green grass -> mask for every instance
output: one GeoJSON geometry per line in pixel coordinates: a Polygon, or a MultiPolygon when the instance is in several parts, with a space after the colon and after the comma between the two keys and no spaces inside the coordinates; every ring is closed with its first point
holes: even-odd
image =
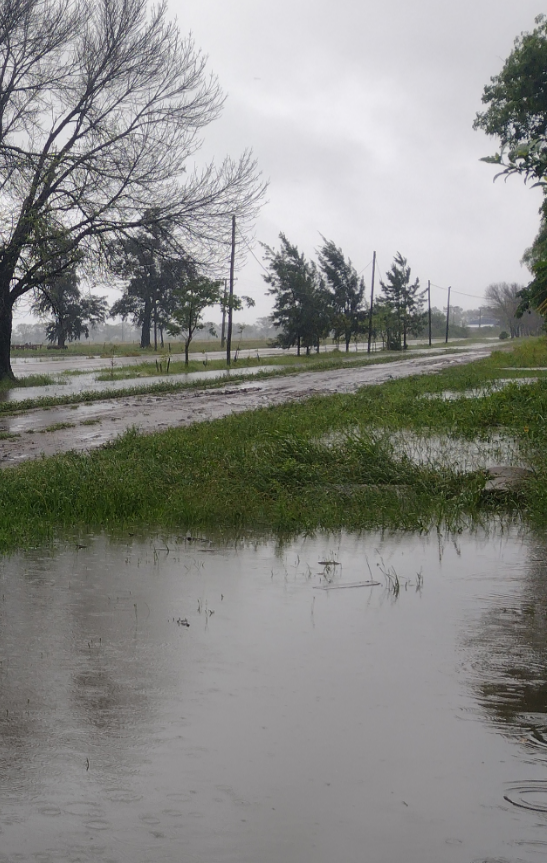
{"type": "Polygon", "coordinates": [[[25,377],[14,379],[16,380],[5,379],[0,382],[0,393],[16,388],[24,388],[46,386],[58,383],[55,378],[50,375],[44,374],[36,374],[25,377]]]}
{"type": "Polygon", "coordinates": [[[295,357],[289,357],[292,362],[283,364],[269,372],[260,372],[250,375],[245,373],[245,368],[237,365],[232,367],[229,379],[225,377],[214,380],[172,381],[167,375],[165,381],[152,384],[143,383],[117,390],[108,390],[86,391],[69,395],[47,396],[0,403],[0,416],[6,416],[36,408],[47,409],[58,406],[68,406],[99,401],[125,398],[137,395],[163,395],[191,389],[211,389],[223,387],[228,383],[237,383],[252,379],[254,381],[275,376],[293,375],[308,371],[327,371],[352,366],[362,366],[400,361],[413,358],[408,354],[387,355],[375,355],[372,359],[362,353],[346,359],[346,355],[330,355],[325,358],[324,354],[314,359],[308,358],[309,362],[298,365],[294,364],[295,357]]]}
{"type": "MultiPolygon", "coordinates": [[[[463,495],[470,505],[479,492],[478,480],[462,482],[448,472],[418,469],[394,458],[386,441],[376,441],[365,435],[353,435],[335,448],[317,443],[306,430],[309,419],[298,407],[256,412],[145,437],[130,432],[114,444],[86,456],[73,453],[5,469],[0,476],[2,491],[0,503],[0,546],[4,549],[45,540],[59,528],[158,527],[174,530],[278,531],[283,532],[344,527],[355,529],[377,525],[424,529],[433,519],[440,518],[446,502],[463,495]]],[[[325,406],[317,399],[309,407],[319,421],[325,406]]]]}
{"type": "MultiPolygon", "coordinates": [[[[280,372],[287,374],[308,371],[319,371],[336,369],[351,366],[362,366],[403,360],[408,357],[408,353],[378,354],[369,355],[363,352],[354,352],[346,353],[335,350],[328,353],[314,353],[298,357],[294,355],[283,355],[271,357],[248,357],[233,361],[229,368],[225,360],[212,360],[208,361],[190,360],[187,367],[183,361],[170,362],[169,374],[199,373],[205,371],[229,370],[233,373],[244,373],[246,369],[261,367],[279,368],[280,372]]],[[[137,365],[121,367],[111,370],[106,370],[95,376],[98,381],[117,380],[124,380],[161,374],[167,375],[166,368],[167,359],[162,357],[162,371],[158,370],[156,363],[147,362],[137,365]]]]}
{"type": "MultiPolygon", "coordinates": [[[[502,353],[488,359],[442,372],[364,388],[354,395],[338,395],[241,414],[147,436],[131,431],[115,442],[89,454],[70,453],[5,469],[0,475],[0,547],[4,550],[48,540],[60,529],[105,529],[134,528],[237,533],[272,532],[285,534],[303,531],[376,528],[426,531],[443,524],[457,529],[492,517],[516,518],[543,525],[547,522],[547,380],[520,386],[516,383],[473,399],[424,398],[448,390],[462,393],[507,375],[502,366],[514,363],[514,354],[502,353]],[[394,447],[390,433],[406,429],[428,435],[446,434],[455,440],[487,439],[500,433],[513,437],[528,454],[536,473],[520,493],[492,499],[483,495],[484,474],[458,472],[453,463],[416,465],[394,447]]],[[[536,357],[541,347],[518,347],[520,359],[536,357]]]]}
{"type": "Polygon", "coordinates": [[[74,423],[66,422],[57,422],[41,430],[40,429],[40,433],[45,433],[58,431],[76,427],[74,423]]]}

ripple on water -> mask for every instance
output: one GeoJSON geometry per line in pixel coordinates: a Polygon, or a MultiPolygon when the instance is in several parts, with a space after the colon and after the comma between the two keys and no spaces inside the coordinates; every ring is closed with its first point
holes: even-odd
{"type": "Polygon", "coordinates": [[[115,788],[108,790],[105,796],[110,802],[125,803],[134,803],[139,801],[142,799],[142,795],[125,788],[121,787],[119,788],[115,788]]]}
{"type": "Polygon", "coordinates": [[[66,805],[65,808],[66,813],[77,816],[89,818],[93,818],[102,814],[102,810],[98,803],[90,801],[75,801],[66,805]]]}
{"type": "Polygon", "coordinates": [[[144,814],[139,817],[139,820],[145,824],[151,826],[155,826],[160,824],[160,819],[155,816],[151,814],[144,814]]]}
{"type": "Polygon", "coordinates": [[[498,857],[495,858],[490,857],[486,858],[478,858],[472,861],[472,863],[516,863],[516,861],[503,857],[504,858],[498,857]]]}
{"type": "Polygon", "coordinates": [[[104,830],[108,830],[111,826],[110,822],[104,819],[91,819],[84,822],[87,829],[95,830],[100,831],[104,830]]]}
{"type": "Polygon", "coordinates": [[[539,780],[520,783],[515,783],[508,786],[503,798],[508,802],[517,807],[537,812],[547,812],[547,781],[539,780]]]}
{"type": "Polygon", "coordinates": [[[50,817],[55,817],[61,815],[61,809],[56,806],[45,806],[38,809],[41,814],[50,817]]]}

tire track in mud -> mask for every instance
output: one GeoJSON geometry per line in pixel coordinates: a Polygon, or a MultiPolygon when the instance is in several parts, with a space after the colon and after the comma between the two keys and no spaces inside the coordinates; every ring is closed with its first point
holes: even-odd
{"type": "Polygon", "coordinates": [[[0,419],[0,432],[20,436],[0,441],[0,467],[12,466],[27,460],[69,451],[86,451],[99,447],[134,427],[143,433],[151,433],[173,427],[186,426],[196,422],[216,419],[230,414],[293,401],[301,401],[312,396],[354,392],[361,387],[418,374],[431,374],[452,366],[465,364],[488,356],[494,348],[481,347],[464,354],[420,357],[377,365],[318,372],[313,371],[258,381],[230,385],[217,389],[189,390],[163,395],[141,395],[68,406],[31,410],[0,419]]]}

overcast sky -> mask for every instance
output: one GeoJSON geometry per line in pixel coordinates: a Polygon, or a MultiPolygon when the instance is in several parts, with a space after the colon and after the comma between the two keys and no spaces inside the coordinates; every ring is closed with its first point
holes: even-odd
{"type": "MultiPolygon", "coordinates": [[[[479,307],[487,284],[498,281],[526,283],[530,276],[519,260],[539,228],[540,191],[527,188],[518,178],[492,183],[495,168],[478,160],[496,151],[497,142],[471,128],[485,84],[499,71],[520,31],[533,29],[535,16],[544,11],[537,0],[306,0],[168,0],[183,33],[192,32],[197,46],[209,57],[209,69],[217,74],[227,98],[222,117],[207,130],[204,154],[220,159],[251,147],[269,184],[267,201],[256,224],[254,253],[262,261],[260,241],[276,246],[281,231],[309,257],[313,257],[323,235],[341,247],[370,285],[372,253],[376,249],[381,278],[399,250],[424,285],[452,286],[452,302],[465,308],[479,307]]],[[[258,306],[246,319],[268,314],[271,309],[258,263],[249,254],[247,264],[238,272],[237,291],[254,296],[258,306]]],[[[446,301],[446,291],[434,288],[431,301],[440,308],[446,301]]]]}

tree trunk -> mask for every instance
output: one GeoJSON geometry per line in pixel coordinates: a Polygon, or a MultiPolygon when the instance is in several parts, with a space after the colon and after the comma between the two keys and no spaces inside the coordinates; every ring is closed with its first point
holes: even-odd
{"type": "Polygon", "coordinates": [[[66,348],[66,334],[67,336],[66,329],[60,321],[59,325],[57,341],[57,348],[63,350],[66,348]]]}
{"type": "Polygon", "coordinates": [[[140,344],[141,348],[145,348],[150,347],[151,341],[150,336],[152,309],[152,305],[149,300],[145,300],[145,304],[143,316],[143,321],[141,331],[141,340],[140,344]]]}
{"type": "Polygon", "coordinates": [[[186,340],[185,343],[185,365],[188,366],[189,362],[189,348],[190,340],[186,340]]]}
{"type": "Polygon", "coordinates": [[[0,380],[8,379],[15,380],[15,376],[11,368],[10,355],[12,327],[12,307],[7,296],[2,304],[0,300],[0,380]]]}

